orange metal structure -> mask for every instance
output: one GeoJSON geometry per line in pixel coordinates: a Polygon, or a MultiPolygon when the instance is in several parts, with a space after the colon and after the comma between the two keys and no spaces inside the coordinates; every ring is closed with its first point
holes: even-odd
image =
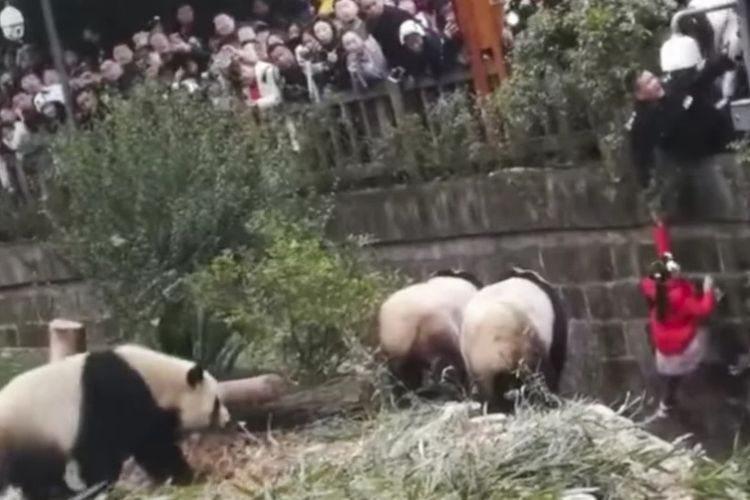
{"type": "Polygon", "coordinates": [[[469,54],[473,81],[476,92],[480,95],[485,95],[492,91],[507,75],[502,44],[504,19],[502,0],[453,0],[458,22],[463,35],[465,45],[469,54]]]}

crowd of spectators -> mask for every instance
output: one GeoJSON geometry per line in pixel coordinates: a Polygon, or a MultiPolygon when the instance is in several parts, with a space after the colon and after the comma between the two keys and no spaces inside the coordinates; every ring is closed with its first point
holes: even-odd
{"type": "Polygon", "coordinates": [[[88,126],[106,107],[107,100],[115,93],[125,96],[138,83],[157,83],[217,97],[233,92],[251,106],[264,109],[286,102],[316,102],[332,92],[365,89],[385,79],[397,81],[439,76],[467,62],[452,0],[250,0],[244,12],[215,12],[210,29],[203,29],[192,6],[187,3],[178,7],[170,19],[153,18],[144,29],[106,48],[94,29],[86,29],[74,49],[64,50],[64,63],[69,77],[73,117],[67,116],[61,78],[45,51],[32,45],[21,46],[3,54],[5,71],[0,78],[0,125],[2,129],[0,185],[11,191],[17,184],[9,164],[20,155],[30,158],[44,146],[47,136],[71,118],[80,126],[88,126]]]}

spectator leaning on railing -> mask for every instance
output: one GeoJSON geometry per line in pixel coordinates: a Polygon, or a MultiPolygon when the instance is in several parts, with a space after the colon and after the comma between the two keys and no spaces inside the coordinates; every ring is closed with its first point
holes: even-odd
{"type": "Polygon", "coordinates": [[[113,95],[127,96],[136,85],[143,84],[201,93],[217,105],[231,105],[226,93],[232,92],[249,106],[267,110],[284,102],[315,102],[337,91],[369,87],[388,77],[397,81],[401,75],[437,77],[455,65],[462,51],[461,37],[450,0],[247,0],[226,11],[214,11],[209,22],[203,23],[190,3],[180,4],[169,19],[154,17],[126,39],[108,41],[112,46],[105,47],[100,33],[94,25],[85,26],[77,40],[64,48],[64,61],[73,94],[74,117],[65,116],[59,75],[53,70],[49,56],[32,44],[3,52],[3,67],[0,71],[0,113],[4,135],[4,155],[20,156],[20,170],[0,165],[0,185],[7,190],[18,191],[12,171],[23,172],[23,156],[14,150],[27,136],[55,130],[63,121],[70,119],[85,127],[95,126],[96,118],[104,114],[113,95]]]}

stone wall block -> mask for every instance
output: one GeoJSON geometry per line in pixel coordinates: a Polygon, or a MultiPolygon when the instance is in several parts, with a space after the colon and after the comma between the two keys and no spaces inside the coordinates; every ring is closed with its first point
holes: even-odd
{"type": "Polygon", "coordinates": [[[685,237],[673,238],[672,249],[675,257],[686,272],[697,273],[716,273],[721,271],[721,263],[717,241],[712,237],[699,236],[695,237],[685,237]]]}
{"type": "Polygon", "coordinates": [[[645,298],[641,292],[639,282],[635,280],[631,281],[617,283],[613,285],[610,291],[610,297],[614,311],[616,317],[628,320],[632,319],[645,318],[648,313],[647,305],[645,298]]]}
{"type": "Polygon", "coordinates": [[[597,336],[597,342],[599,349],[597,354],[599,359],[620,359],[628,356],[628,349],[624,334],[623,325],[619,322],[613,322],[611,323],[599,324],[593,327],[593,334],[597,336]]]}
{"type": "Polygon", "coordinates": [[[598,320],[608,320],[617,317],[616,310],[616,306],[612,298],[611,289],[608,285],[587,285],[584,289],[591,317],[598,320]]]}
{"type": "Polygon", "coordinates": [[[47,348],[49,343],[48,328],[48,323],[28,323],[20,326],[19,329],[19,343],[20,347],[33,348],[47,348]]]}
{"type": "Polygon", "coordinates": [[[624,322],[623,327],[624,334],[627,345],[628,353],[635,359],[645,367],[653,367],[654,359],[654,354],[647,328],[647,320],[634,320],[624,322]]]}
{"type": "Polygon", "coordinates": [[[617,244],[611,246],[614,272],[614,278],[619,279],[625,279],[637,277],[641,275],[641,271],[638,265],[638,248],[637,244],[631,243],[617,244]]]}
{"type": "Polygon", "coordinates": [[[721,260],[722,267],[722,271],[727,272],[745,272],[750,271],[750,242],[750,236],[735,236],[733,237],[717,239],[717,243],[721,260]]]}
{"type": "Polygon", "coordinates": [[[709,334],[708,341],[708,358],[713,361],[720,364],[732,364],[736,362],[740,356],[748,350],[748,337],[746,328],[746,324],[740,321],[731,319],[726,320],[719,318],[715,318],[707,325],[709,334]]]}
{"type": "Polygon", "coordinates": [[[551,278],[545,273],[541,263],[540,250],[538,246],[532,246],[515,250],[503,250],[492,256],[481,260],[482,278],[487,283],[493,283],[505,277],[510,270],[514,267],[518,267],[535,271],[541,274],[551,281],[551,278]]]}
{"type": "Polygon", "coordinates": [[[570,170],[556,175],[551,197],[555,199],[559,207],[558,212],[561,221],[561,227],[578,229],[583,228],[611,226],[625,226],[639,223],[641,213],[638,209],[637,194],[631,190],[625,190],[610,181],[606,175],[580,175],[576,170],[570,170]]]}
{"type": "Polygon", "coordinates": [[[557,288],[560,297],[567,312],[571,319],[586,319],[590,318],[590,315],[584,292],[581,287],[571,286],[566,286],[557,288]]]}
{"type": "Polygon", "coordinates": [[[23,244],[0,246],[0,288],[8,288],[37,283],[50,283],[68,281],[79,277],[64,259],[49,246],[29,243],[23,244]]]}
{"type": "Polygon", "coordinates": [[[17,326],[13,325],[5,325],[0,327],[0,348],[11,348],[18,347],[19,343],[19,334],[17,326]]]}
{"type": "Polygon", "coordinates": [[[542,249],[543,264],[549,280],[564,283],[580,284],[585,283],[611,281],[614,277],[614,268],[610,249],[605,245],[590,245],[588,246],[576,246],[562,247],[549,246],[542,249]]]}
{"type": "Polygon", "coordinates": [[[717,315],[724,318],[741,317],[750,314],[750,283],[745,275],[724,275],[716,278],[716,285],[720,288],[724,295],[718,304],[717,315]]]}
{"type": "Polygon", "coordinates": [[[645,276],[651,263],[653,263],[657,258],[656,250],[654,244],[651,242],[645,243],[641,242],[636,245],[637,259],[637,272],[639,276],[645,276]]]}
{"type": "Polygon", "coordinates": [[[598,337],[593,334],[590,324],[585,321],[571,320],[569,324],[569,329],[567,350],[568,354],[562,378],[562,391],[564,395],[585,394],[595,394],[600,378],[600,364],[594,353],[598,351],[598,337]]]}
{"type": "Polygon", "coordinates": [[[6,292],[0,296],[0,322],[5,323],[16,323],[23,320],[26,314],[34,309],[32,298],[25,294],[19,294],[6,292]]]}

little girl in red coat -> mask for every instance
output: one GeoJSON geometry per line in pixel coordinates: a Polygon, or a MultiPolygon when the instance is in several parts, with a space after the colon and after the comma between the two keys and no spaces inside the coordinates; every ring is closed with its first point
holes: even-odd
{"type": "Polygon", "coordinates": [[[704,280],[702,290],[698,290],[692,282],[680,276],[680,267],[669,252],[669,243],[667,230],[662,224],[658,224],[655,231],[656,244],[660,259],[651,266],[649,276],[642,280],[641,289],[648,301],[650,334],[655,350],[657,372],[665,379],[665,393],[660,406],[660,411],[665,411],[675,403],[676,391],[682,378],[695,370],[703,359],[706,351],[707,332],[702,324],[713,312],[716,302],[712,279],[708,275],[704,280]]]}

